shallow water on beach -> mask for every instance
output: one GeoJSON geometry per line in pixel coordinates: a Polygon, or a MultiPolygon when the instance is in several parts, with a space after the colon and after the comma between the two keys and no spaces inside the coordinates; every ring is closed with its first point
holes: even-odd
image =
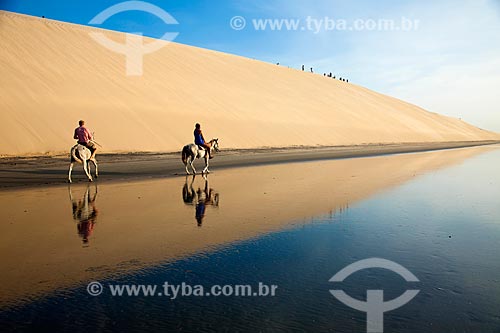
{"type": "Polygon", "coordinates": [[[366,313],[350,308],[335,298],[328,290],[341,289],[358,300],[366,300],[368,290],[383,290],[385,301],[396,298],[408,289],[420,290],[413,300],[383,316],[385,332],[500,332],[500,177],[500,149],[495,146],[420,153],[239,168],[216,171],[207,177],[165,179],[0,192],[2,222],[0,226],[1,267],[0,286],[0,331],[45,331],[267,331],[366,332],[366,313]],[[207,290],[216,285],[277,285],[275,296],[182,296],[172,299],[162,291],[165,280],[171,285],[201,285],[207,290]],[[340,283],[328,282],[332,276],[348,265],[367,258],[383,258],[402,265],[418,278],[420,282],[407,282],[399,275],[386,269],[372,268],[357,272],[340,283]],[[108,285],[150,285],[158,288],[152,296],[112,296],[108,285]],[[89,295],[87,285],[98,280],[105,289],[99,296],[89,295]]]}

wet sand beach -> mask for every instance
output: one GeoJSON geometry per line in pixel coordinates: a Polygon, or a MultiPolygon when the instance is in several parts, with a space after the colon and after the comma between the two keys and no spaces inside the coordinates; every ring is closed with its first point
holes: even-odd
{"type": "Polygon", "coordinates": [[[495,31],[493,8],[485,1],[446,10],[447,4],[403,4],[311,2],[306,6],[282,2],[161,2],[127,1],[115,4],[73,1],[62,6],[33,2],[10,1],[0,4],[0,143],[0,332],[413,332],[436,333],[451,332],[500,333],[500,140],[497,95],[497,64],[489,33],[495,31]],[[327,15],[343,13],[355,23],[388,23],[401,16],[401,23],[415,22],[415,30],[399,29],[347,29],[343,34],[327,15]],[[321,14],[321,22],[336,30],[307,36],[305,27],[280,24],[291,14],[297,24],[316,22],[310,14],[321,14]],[[210,151],[209,172],[201,175],[205,160],[195,159],[196,175],[187,175],[183,161],[203,155],[192,141],[210,151]],[[88,165],[94,178],[84,174],[83,164],[73,163],[72,182],[67,180],[71,160],[92,160],[95,146],[97,162],[88,165]],[[282,17],[266,34],[256,22],[272,22],[275,15],[282,17]]]}
{"type": "Polygon", "coordinates": [[[200,176],[122,182],[79,184],[63,187],[42,187],[34,189],[16,189],[0,192],[0,198],[3,223],[0,227],[0,240],[2,257],[0,285],[2,295],[0,302],[3,306],[31,301],[51,292],[68,288],[93,279],[101,279],[124,274],[168,261],[175,261],[182,257],[213,250],[222,246],[299,224],[307,224],[312,217],[323,214],[332,214],[368,197],[426,173],[459,163],[473,156],[496,149],[497,146],[478,147],[395,155],[268,165],[225,169],[210,175],[206,180],[200,176]],[[206,208],[206,218],[198,221],[195,210],[199,196],[210,197],[211,201],[206,208]]]}
{"type": "MultiPolygon", "coordinates": [[[[225,168],[289,162],[373,156],[387,154],[393,154],[455,148],[496,144],[495,141],[481,141],[479,142],[448,142],[426,143],[372,144],[349,146],[323,147],[299,147],[227,150],[222,146],[222,151],[210,162],[211,170],[215,172],[225,168]]],[[[141,153],[119,154],[97,154],[100,171],[99,182],[127,180],[145,178],[167,177],[185,173],[184,167],[180,159],[180,152],[173,153],[141,153]]],[[[69,152],[68,155],[0,158],[0,189],[63,184],[67,182],[67,175],[69,163],[69,152]]],[[[73,173],[73,181],[78,182],[87,182],[80,164],[76,164],[73,173]]],[[[204,164],[202,160],[196,160],[195,165],[200,172],[204,164]]]]}

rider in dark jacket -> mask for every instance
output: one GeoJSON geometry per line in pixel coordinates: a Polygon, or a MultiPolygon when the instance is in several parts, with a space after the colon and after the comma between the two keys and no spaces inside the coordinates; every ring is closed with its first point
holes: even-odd
{"type": "Polygon", "coordinates": [[[201,130],[201,126],[198,122],[195,126],[194,135],[195,140],[194,140],[197,145],[202,147],[206,149],[207,152],[210,159],[212,158],[211,153],[210,155],[211,145],[206,143],[201,130]]]}

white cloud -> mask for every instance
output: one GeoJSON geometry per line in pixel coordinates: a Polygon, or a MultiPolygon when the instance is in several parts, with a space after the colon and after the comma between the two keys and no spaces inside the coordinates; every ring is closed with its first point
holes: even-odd
{"type": "Polygon", "coordinates": [[[500,84],[500,58],[471,65],[444,65],[434,71],[430,74],[398,86],[396,86],[389,90],[390,94],[420,105],[433,111],[463,119],[479,127],[500,132],[500,112],[498,88],[500,84]]]}

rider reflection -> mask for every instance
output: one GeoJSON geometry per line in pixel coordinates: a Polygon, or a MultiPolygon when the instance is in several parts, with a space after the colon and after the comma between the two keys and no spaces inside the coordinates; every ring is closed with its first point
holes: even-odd
{"type": "Polygon", "coordinates": [[[209,187],[208,178],[205,174],[204,176],[205,184],[204,189],[199,188],[195,191],[193,187],[193,184],[196,176],[193,176],[191,181],[188,186],[188,177],[186,177],[186,181],[184,185],[182,190],[183,198],[184,203],[190,205],[195,205],[195,218],[197,222],[198,227],[202,227],[204,216],[205,218],[206,207],[209,206],[218,207],[219,199],[219,194],[213,189],[209,187]]]}
{"type": "Polygon", "coordinates": [[[77,233],[82,239],[83,245],[88,245],[89,239],[93,232],[96,222],[97,217],[99,212],[95,206],[95,203],[98,191],[97,190],[97,184],[95,187],[95,192],[93,196],[91,195],[90,184],[86,190],[81,200],[75,199],[73,197],[71,186],[68,187],[70,199],[72,203],[72,208],[73,218],[76,223],[77,221],[77,233]]]}

